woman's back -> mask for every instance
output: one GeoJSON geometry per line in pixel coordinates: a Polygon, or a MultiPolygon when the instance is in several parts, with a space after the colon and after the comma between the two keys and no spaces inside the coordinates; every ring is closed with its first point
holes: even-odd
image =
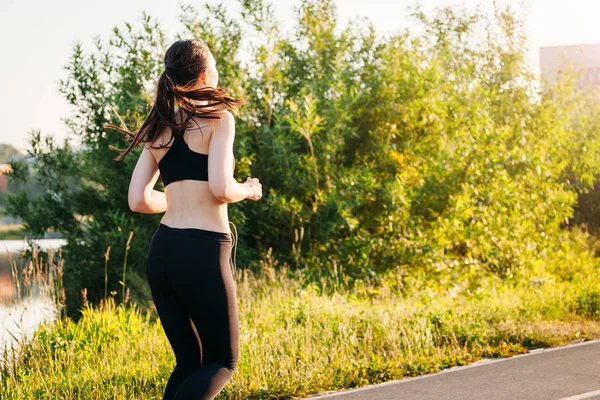
{"type": "MultiPolygon", "coordinates": [[[[230,233],[227,207],[227,203],[216,198],[210,189],[208,180],[184,179],[167,182],[164,190],[167,200],[167,209],[161,220],[163,224],[173,227],[191,227],[220,232],[230,233]]],[[[169,164],[169,168],[208,168],[205,161],[206,155],[210,156],[209,147],[213,135],[219,133],[219,125],[216,120],[195,117],[190,120],[179,145],[183,146],[181,150],[190,153],[188,157],[199,158],[198,163],[187,165],[183,162],[176,164],[169,164]]],[[[159,172],[164,172],[166,168],[164,161],[167,154],[176,143],[171,137],[172,129],[167,126],[151,145],[156,147],[167,144],[169,147],[150,149],[152,154],[159,165],[159,172]]],[[[177,123],[184,122],[185,117],[180,108],[175,113],[177,123]]],[[[172,153],[173,162],[186,160],[174,160],[175,156],[179,156],[172,153]]],[[[197,175],[199,171],[186,171],[197,175]]]]}

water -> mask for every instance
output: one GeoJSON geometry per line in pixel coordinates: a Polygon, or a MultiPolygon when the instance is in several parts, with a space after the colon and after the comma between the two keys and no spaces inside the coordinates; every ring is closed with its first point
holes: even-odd
{"type": "MultiPolygon", "coordinates": [[[[19,346],[22,341],[30,338],[42,321],[54,321],[58,313],[51,298],[43,294],[36,282],[32,283],[30,289],[31,296],[22,298],[20,302],[16,302],[17,297],[12,280],[11,267],[8,257],[9,252],[13,264],[21,267],[20,252],[29,245],[23,240],[0,240],[0,361],[4,360],[4,350],[8,350],[8,354],[19,346]]],[[[40,249],[57,248],[66,244],[65,239],[39,239],[34,241],[40,249]]]]}
{"type": "MultiPolygon", "coordinates": [[[[27,243],[23,240],[0,240],[0,249],[5,255],[7,251],[11,253],[16,255],[22,250],[28,248],[27,243]]],[[[45,249],[51,248],[56,249],[60,246],[66,245],[66,239],[38,239],[34,241],[40,248],[45,249]]]]}
{"type": "MultiPolygon", "coordinates": [[[[58,313],[50,297],[32,296],[24,299],[20,304],[4,305],[0,307],[0,361],[5,361],[4,353],[7,349],[7,356],[18,347],[22,341],[29,339],[34,333],[39,324],[45,321],[54,321],[58,313]]],[[[11,357],[7,357],[9,361],[11,357]]]]}

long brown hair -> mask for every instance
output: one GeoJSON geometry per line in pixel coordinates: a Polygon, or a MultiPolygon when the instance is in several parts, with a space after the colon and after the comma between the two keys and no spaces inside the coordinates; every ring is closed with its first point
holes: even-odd
{"type": "Polygon", "coordinates": [[[132,140],[127,149],[122,150],[110,145],[111,149],[122,153],[113,160],[121,161],[135,146],[142,142],[153,142],[165,126],[169,126],[173,131],[173,135],[182,135],[189,121],[194,117],[217,119],[221,118],[216,112],[225,109],[229,109],[237,115],[237,106],[244,104],[244,100],[229,96],[226,89],[207,86],[200,87],[200,73],[208,67],[209,52],[208,47],[203,40],[195,39],[178,40],[167,49],[164,59],[165,68],[159,78],[156,94],[156,100],[147,118],[136,134],[129,131],[120,117],[122,127],[107,123],[103,125],[104,128],[117,130],[123,133],[132,140]],[[174,107],[176,103],[188,114],[187,119],[180,123],[176,123],[174,107]],[[193,100],[209,101],[202,105],[196,104],[193,100]]]}

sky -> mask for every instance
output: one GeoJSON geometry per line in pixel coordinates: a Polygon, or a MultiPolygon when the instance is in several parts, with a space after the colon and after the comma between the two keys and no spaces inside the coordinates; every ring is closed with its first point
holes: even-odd
{"type": "MultiPolygon", "coordinates": [[[[3,127],[0,131],[0,143],[9,143],[24,152],[29,146],[29,132],[40,130],[43,136],[54,135],[60,144],[70,131],[61,119],[71,116],[72,109],[58,89],[59,81],[68,78],[64,67],[70,59],[74,44],[79,41],[86,52],[94,52],[94,38],[99,37],[105,41],[110,37],[115,26],[124,27],[125,21],[140,27],[142,10],[157,19],[169,39],[184,30],[179,21],[182,4],[202,5],[202,1],[188,2],[165,0],[105,0],[96,2],[68,0],[43,1],[39,0],[0,0],[0,49],[3,49],[0,76],[4,77],[0,92],[0,116],[3,127]]],[[[539,47],[600,43],[600,30],[598,24],[600,13],[600,0],[497,0],[499,4],[524,5],[526,10],[525,25],[532,54],[538,55],[539,47]]],[[[417,0],[336,0],[339,22],[343,27],[350,17],[364,16],[372,21],[381,34],[409,28],[408,7],[417,3],[417,0]]],[[[298,6],[299,0],[274,0],[276,14],[283,26],[290,26],[295,19],[294,8],[298,6]]],[[[479,4],[489,5],[492,0],[422,0],[418,2],[426,12],[438,7],[457,5],[473,7],[479,4]]],[[[232,15],[238,15],[239,5],[238,0],[222,0],[232,15]]]]}

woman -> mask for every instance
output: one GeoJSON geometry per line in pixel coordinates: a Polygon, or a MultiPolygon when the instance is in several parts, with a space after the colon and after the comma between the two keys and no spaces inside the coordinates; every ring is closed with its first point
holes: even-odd
{"type": "Polygon", "coordinates": [[[169,378],[162,398],[167,400],[213,399],[231,378],[236,367],[239,354],[239,324],[235,283],[229,264],[233,242],[229,226],[227,204],[247,199],[258,200],[262,197],[262,187],[257,178],[249,178],[242,184],[234,179],[233,145],[235,133],[235,122],[232,114],[243,101],[229,96],[225,90],[217,87],[218,77],[215,59],[204,42],[198,39],[178,40],[167,50],[164,59],[165,69],[159,79],[155,104],[146,120],[136,135],[109,123],[104,126],[122,131],[134,140],[115,160],[120,160],[140,142],[145,144],[132,175],[128,196],[129,206],[133,211],[144,213],[165,213],[152,237],[148,251],[147,276],[158,315],[176,358],[176,365],[169,378]],[[164,193],[153,189],[159,175],[164,183],[164,193]]]}

